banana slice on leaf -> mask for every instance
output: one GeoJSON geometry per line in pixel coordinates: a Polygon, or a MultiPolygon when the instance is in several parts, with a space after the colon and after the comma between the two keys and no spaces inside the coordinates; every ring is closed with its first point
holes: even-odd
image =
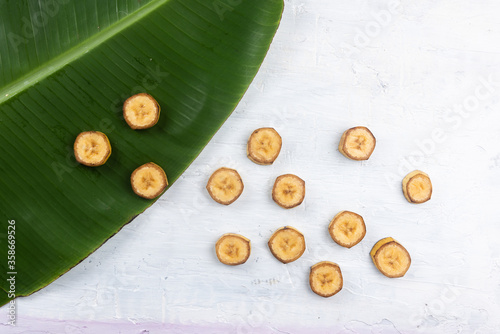
{"type": "Polygon", "coordinates": [[[165,190],[168,185],[168,182],[166,174],[162,168],[156,164],[152,162],[139,166],[131,175],[131,185],[134,192],[139,196],[148,199],[152,199],[158,197],[165,190]]]}
{"type": "Polygon", "coordinates": [[[342,211],[336,215],[330,223],[328,228],[331,236],[334,241],[341,246],[348,248],[352,247],[359,243],[364,237],[366,233],[366,227],[362,216],[353,212],[347,211],[342,211]]]}
{"type": "Polygon", "coordinates": [[[342,289],[343,285],[343,279],[340,267],[335,263],[327,261],[323,261],[316,264],[311,267],[309,278],[309,283],[312,291],[320,296],[325,297],[330,297],[338,293],[342,289]]]}
{"type": "Polygon", "coordinates": [[[408,270],[411,264],[411,258],[409,253],[402,245],[392,238],[388,237],[380,240],[374,245],[370,253],[370,255],[375,265],[380,272],[386,276],[391,278],[395,278],[404,276],[408,270]]]}
{"type": "Polygon", "coordinates": [[[304,252],[306,248],[305,241],[303,234],[294,228],[289,226],[285,226],[285,227],[278,229],[271,237],[268,243],[271,252],[277,259],[283,263],[287,263],[292,262],[300,258],[304,252]]]}
{"type": "Polygon", "coordinates": [[[279,155],[282,145],[282,138],[274,128],[261,128],[254,131],[250,137],[247,144],[247,155],[250,160],[258,164],[265,165],[269,165],[273,163],[279,155]]]}
{"type": "Polygon", "coordinates": [[[278,177],[275,182],[273,188],[272,193],[272,197],[275,202],[280,206],[286,209],[290,209],[299,205],[303,202],[305,195],[305,183],[302,179],[295,175],[291,174],[286,174],[278,177]]]}
{"type": "Polygon", "coordinates": [[[124,102],[123,109],[123,116],[128,125],[133,129],[145,129],[150,128],[158,122],[160,113],[160,107],[156,100],[151,95],[144,93],[140,93],[129,98],[124,102]]]}
{"type": "Polygon", "coordinates": [[[216,243],[215,248],[216,254],[220,262],[227,265],[239,265],[244,263],[248,260],[251,251],[251,247],[250,240],[240,235],[232,233],[222,235],[216,243]]]}
{"type": "Polygon", "coordinates": [[[78,162],[84,165],[94,167],[103,165],[107,161],[111,154],[111,146],[108,137],[104,133],[97,131],[87,131],[79,134],[74,143],[74,154],[77,161],[78,162]]]}
{"type": "Polygon", "coordinates": [[[343,133],[339,145],[339,151],[346,157],[353,160],[368,160],[373,152],[375,148],[376,144],[376,139],[368,128],[359,126],[349,129],[343,133]]]}
{"type": "Polygon", "coordinates": [[[410,203],[419,204],[426,202],[431,199],[432,193],[432,184],[430,179],[428,175],[421,171],[417,170],[410,173],[404,178],[402,183],[404,196],[410,203]]]}
{"type": "Polygon", "coordinates": [[[243,191],[244,187],[242,180],[239,174],[236,170],[228,168],[222,167],[217,170],[212,174],[207,183],[206,188],[212,198],[217,202],[224,205],[228,205],[236,201],[243,191]]]}

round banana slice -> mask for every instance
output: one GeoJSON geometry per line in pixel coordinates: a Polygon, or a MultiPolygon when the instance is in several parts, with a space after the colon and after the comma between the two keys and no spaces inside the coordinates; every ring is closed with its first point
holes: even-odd
{"type": "Polygon", "coordinates": [[[162,194],[168,185],[167,177],[164,171],[161,167],[154,163],[150,162],[140,166],[131,174],[131,185],[134,192],[139,196],[148,199],[152,199],[157,197],[162,194]]]}
{"type": "Polygon", "coordinates": [[[206,188],[212,198],[217,202],[224,205],[228,205],[232,203],[237,200],[242,193],[244,188],[244,185],[241,178],[239,174],[236,170],[224,167],[217,170],[212,174],[207,183],[206,188]]]}
{"type": "Polygon", "coordinates": [[[295,175],[291,174],[286,174],[278,177],[275,182],[273,188],[272,193],[272,197],[275,202],[283,208],[288,209],[295,207],[299,205],[303,202],[305,195],[305,183],[302,179],[295,175]]]}
{"type": "Polygon", "coordinates": [[[111,154],[111,146],[108,137],[104,133],[97,131],[86,131],[88,132],[83,132],[78,135],[74,143],[74,154],[77,161],[78,162],[84,165],[93,167],[105,164],[111,154]]]}
{"type": "Polygon", "coordinates": [[[407,200],[411,203],[419,204],[426,202],[431,199],[432,193],[432,184],[430,179],[428,175],[421,171],[417,170],[410,173],[404,178],[402,183],[404,195],[407,200]]]}
{"type": "Polygon", "coordinates": [[[312,291],[320,296],[325,297],[330,297],[338,293],[342,289],[343,285],[343,279],[341,271],[339,266],[335,263],[327,261],[323,261],[316,264],[311,267],[309,278],[309,283],[312,291]]]}
{"type": "Polygon", "coordinates": [[[271,165],[275,161],[279,154],[282,146],[282,138],[274,128],[261,128],[254,131],[250,137],[247,144],[247,155],[249,159],[258,164],[265,165],[271,165]]]}
{"type": "Polygon", "coordinates": [[[392,238],[388,237],[380,240],[374,245],[370,253],[370,255],[375,265],[380,272],[386,276],[391,278],[395,278],[404,276],[408,270],[411,264],[411,257],[407,250],[400,244],[392,238]]]}
{"type": "Polygon", "coordinates": [[[300,258],[304,252],[306,248],[305,241],[303,234],[294,228],[289,226],[285,226],[285,227],[278,229],[271,237],[268,243],[271,252],[277,259],[283,263],[287,263],[292,262],[300,258]]]}
{"type": "Polygon", "coordinates": [[[328,228],[331,236],[334,241],[341,246],[348,248],[352,247],[359,243],[364,237],[366,233],[366,227],[364,222],[363,217],[353,212],[347,211],[342,211],[336,215],[330,223],[328,228]]]}
{"type": "Polygon", "coordinates": [[[129,98],[124,102],[123,109],[123,116],[128,125],[133,129],[145,129],[150,128],[158,122],[160,113],[160,107],[156,100],[151,95],[144,93],[140,93],[129,98]]]}
{"type": "Polygon", "coordinates": [[[344,132],[341,138],[339,145],[339,151],[345,156],[350,159],[355,160],[368,160],[373,152],[375,148],[376,144],[376,139],[368,128],[364,127],[354,127],[344,132]]]}
{"type": "Polygon", "coordinates": [[[232,233],[228,233],[221,236],[217,242],[215,246],[216,254],[220,262],[227,265],[239,265],[244,263],[248,260],[251,251],[251,247],[250,240],[240,235],[232,233]]]}

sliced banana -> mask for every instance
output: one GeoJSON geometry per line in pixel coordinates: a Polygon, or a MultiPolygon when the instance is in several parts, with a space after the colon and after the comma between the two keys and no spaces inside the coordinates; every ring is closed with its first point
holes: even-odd
{"type": "Polygon", "coordinates": [[[258,164],[265,165],[269,165],[273,163],[279,155],[282,145],[282,138],[274,128],[261,128],[254,131],[250,137],[247,144],[247,155],[249,159],[258,164]]]}
{"type": "Polygon", "coordinates": [[[373,247],[370,253],[370,255],[375,265],[380,272],[386,276],[391,278],[395,278],[404,276],[408,270],[411,264],[411,256],[405,248],[391,237],[387,237],[378,241],[373,247]]]}
{"type": "Polygon", "coordinates": [[[128,125],[133,129],[146,129],[152,127],[158,122],[160,113],[160,107],[156,100],[151,95],[144,93],[140,93],[128,98],[123,105],[123,116],[128,125]]]}
{"type": "Polygon", "coordinates": [[[375,148],[376,144],[376,139],[368,128],[364,127],[354,127],[344,132],[341,138],[339,145],[339,151],[345,156],[350,159],[355,160],[368,160],[373,152],[375,148]]]}
{"type": "Polygon", "coordinates": [[[432,193],[432,184],[430,179],[428,175],[421,171],[417,170],[410,173],[404,178],[402,183],[404,195],[407,200],[411,203],[419,204],[427,201],[431,199],[432,193]]]}
{"type": "Polygon", "coordinates": [[[217,202],[224,205],[228,205],[236,201],[243,191],[244,185],[240,176],[236,170],[224,167],[217,170],[212,174],[207,183],[206,188],[212,198],[217,202]]]}
{"type": "Polygon", "coordinates": [[[215,246],[216,254],[220,262],[227,265],[239,265],[245,263],[250,256],[251,248],[250,240],[240,235],[232,233],[228,233],[220,237],[215,246]]]}
{"type": "Polygon", "coordinates": [[[342,211],[336,215],[330,223],[328,228],[331,236],[334,241],[341,246],[348,248],[352,247],[359,243],[364,237],[366,233],[366,227],[364,222],[363,217],[353,212],[347,211],[342,211]]]}
{"type": "Polygon", "coordinates": [[[108,137],[104,133],[97,131],[87,131],[79,134],[74,143],[74,154],[77,161],[83,165],[95,167],[103,165],[107,161],[111,154],[111,146],[108,137]]]}
{"type": "Polygon", "coordinates": [[[309,278],[309,283],[312,291],[320,296],[325,297],[330,297],[336,294],[342,289],[343,285],[343,279],[340,267],[335,263],[327,261],[323,261],[316,264],[311,267],[309,278]]]}
{"type": "Polygon", "coordinates": [[[275,182],[272,192],[272,197],[275,202],[283,208],[288,209],[295,207],[299,205],[303,202],[305,195],[305,183],[302,179],[295,175],[291,174],[286,174],[278,177],[275,182]]]}
{"type": "Polygon", "coordinates": [[[277,259],[283,263],[287,263],[292,262],[300,258],[304,252],[306,248],[305,241],[303,234],[294,228],[289,226],[285,226],[285,227],[278,229],[271,237],[268,243],[271,252],[277,259]]]}
{"type": "Polygon", "coordinates": [[[168,185],[168,182],[166,174],[162,168],[156,164],[152,162],[139,166],[131,175],[131,185],[134,192],[139,196],[148,199],[152,199],[158,197],[165,190],[168,185]]]}

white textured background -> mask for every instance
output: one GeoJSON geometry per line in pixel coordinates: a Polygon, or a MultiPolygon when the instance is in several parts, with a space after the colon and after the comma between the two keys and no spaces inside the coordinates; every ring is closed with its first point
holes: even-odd
{"type": "MultiPolygon", "coordinates": [[[[0,326],[1,333],[113,333],[208,332],[267,333],[498,333],[500,329],[500,150],[500,4],[497,0],[345,1],[319,0],[286,0],[282,23],[262,68],[237,109],[190,168],[159,201],[79,265],[46,288],[32,296],[18,300],[18,328],[0,326]],[[368,254],[374,242],[387,235],[397,239],[411,252],[413,264],[404,279],[389,279],[377,272],[368,254]],[[255,128],[274,126],[283,137],[283,150],[273,166],[258,166],[245,157],[246,139],[255,128]],[[221,165],[238,169],[246,186],[241,198],[227,208],[212,201],[204,188],[209,175],[221,165]],[[267,240],[274,230],[283,225],[295,226],[305,234],[308,249],[300,260],[287,265],[279,263],[267,250],[267,240]],[[332,217],[341,210],[351,210],[364,216],[368,233],[361,243],[350,250],[338,246],[328,237],[327,226],[332,217]],[[310,265],[322,260],[339,262],[344,276],[344,289],[337,295],[326,300],[310,292],[307,279],[310,265]],[[336,149],[343,130],[358,125],[368,126],[377,138],[377,146],[369,162],[357,162],[346,159],[336,149]],[[251,238],[253,248],[249,262],[236,268],[218,263],[213,248],[219,235],[233,231],[251,238]],[[272,201],[270,194],[274,178],[284,173],[295,173],[306,181],[306,201],[296,209],[283,210],[272,201]],[[405,199],[399,185],[407,171],[419,168],[430,174],[434,187],[433,199],[424,205],[411,205],[405,199]]],[[[6,308],[1,309],[1,322],[6,322],[6,308]]]]}

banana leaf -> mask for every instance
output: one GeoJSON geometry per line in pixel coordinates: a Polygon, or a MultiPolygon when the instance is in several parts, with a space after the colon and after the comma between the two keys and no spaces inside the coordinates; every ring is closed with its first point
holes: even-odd
{"type": "Polygon", "coordinates": [[[0,306],[9,301],[10,277],[15,276],[15,297],[28,295],[46,286],[78,263],[154,202],[135,196],[130,185],[130,173],[140,165],[152,161],[164,168],[171,184],[176,180],[200,152],[234,109],[259,69],[279,24],[283,8],[283,0],[0,0],[0,306]],[[104,166],[93,168],[75,162],[72,146],[78,132],[96,130],[106,133],[112,145],[112,155],[104,166]],[[159,122],[149,130],[131,130],[123,119],[121,109],[125,98],[140,92],[146,92],[155,97],[162,109],[159,122]],[[8,256],[13,256],[13,262],[8,262],[8,256]]]}

